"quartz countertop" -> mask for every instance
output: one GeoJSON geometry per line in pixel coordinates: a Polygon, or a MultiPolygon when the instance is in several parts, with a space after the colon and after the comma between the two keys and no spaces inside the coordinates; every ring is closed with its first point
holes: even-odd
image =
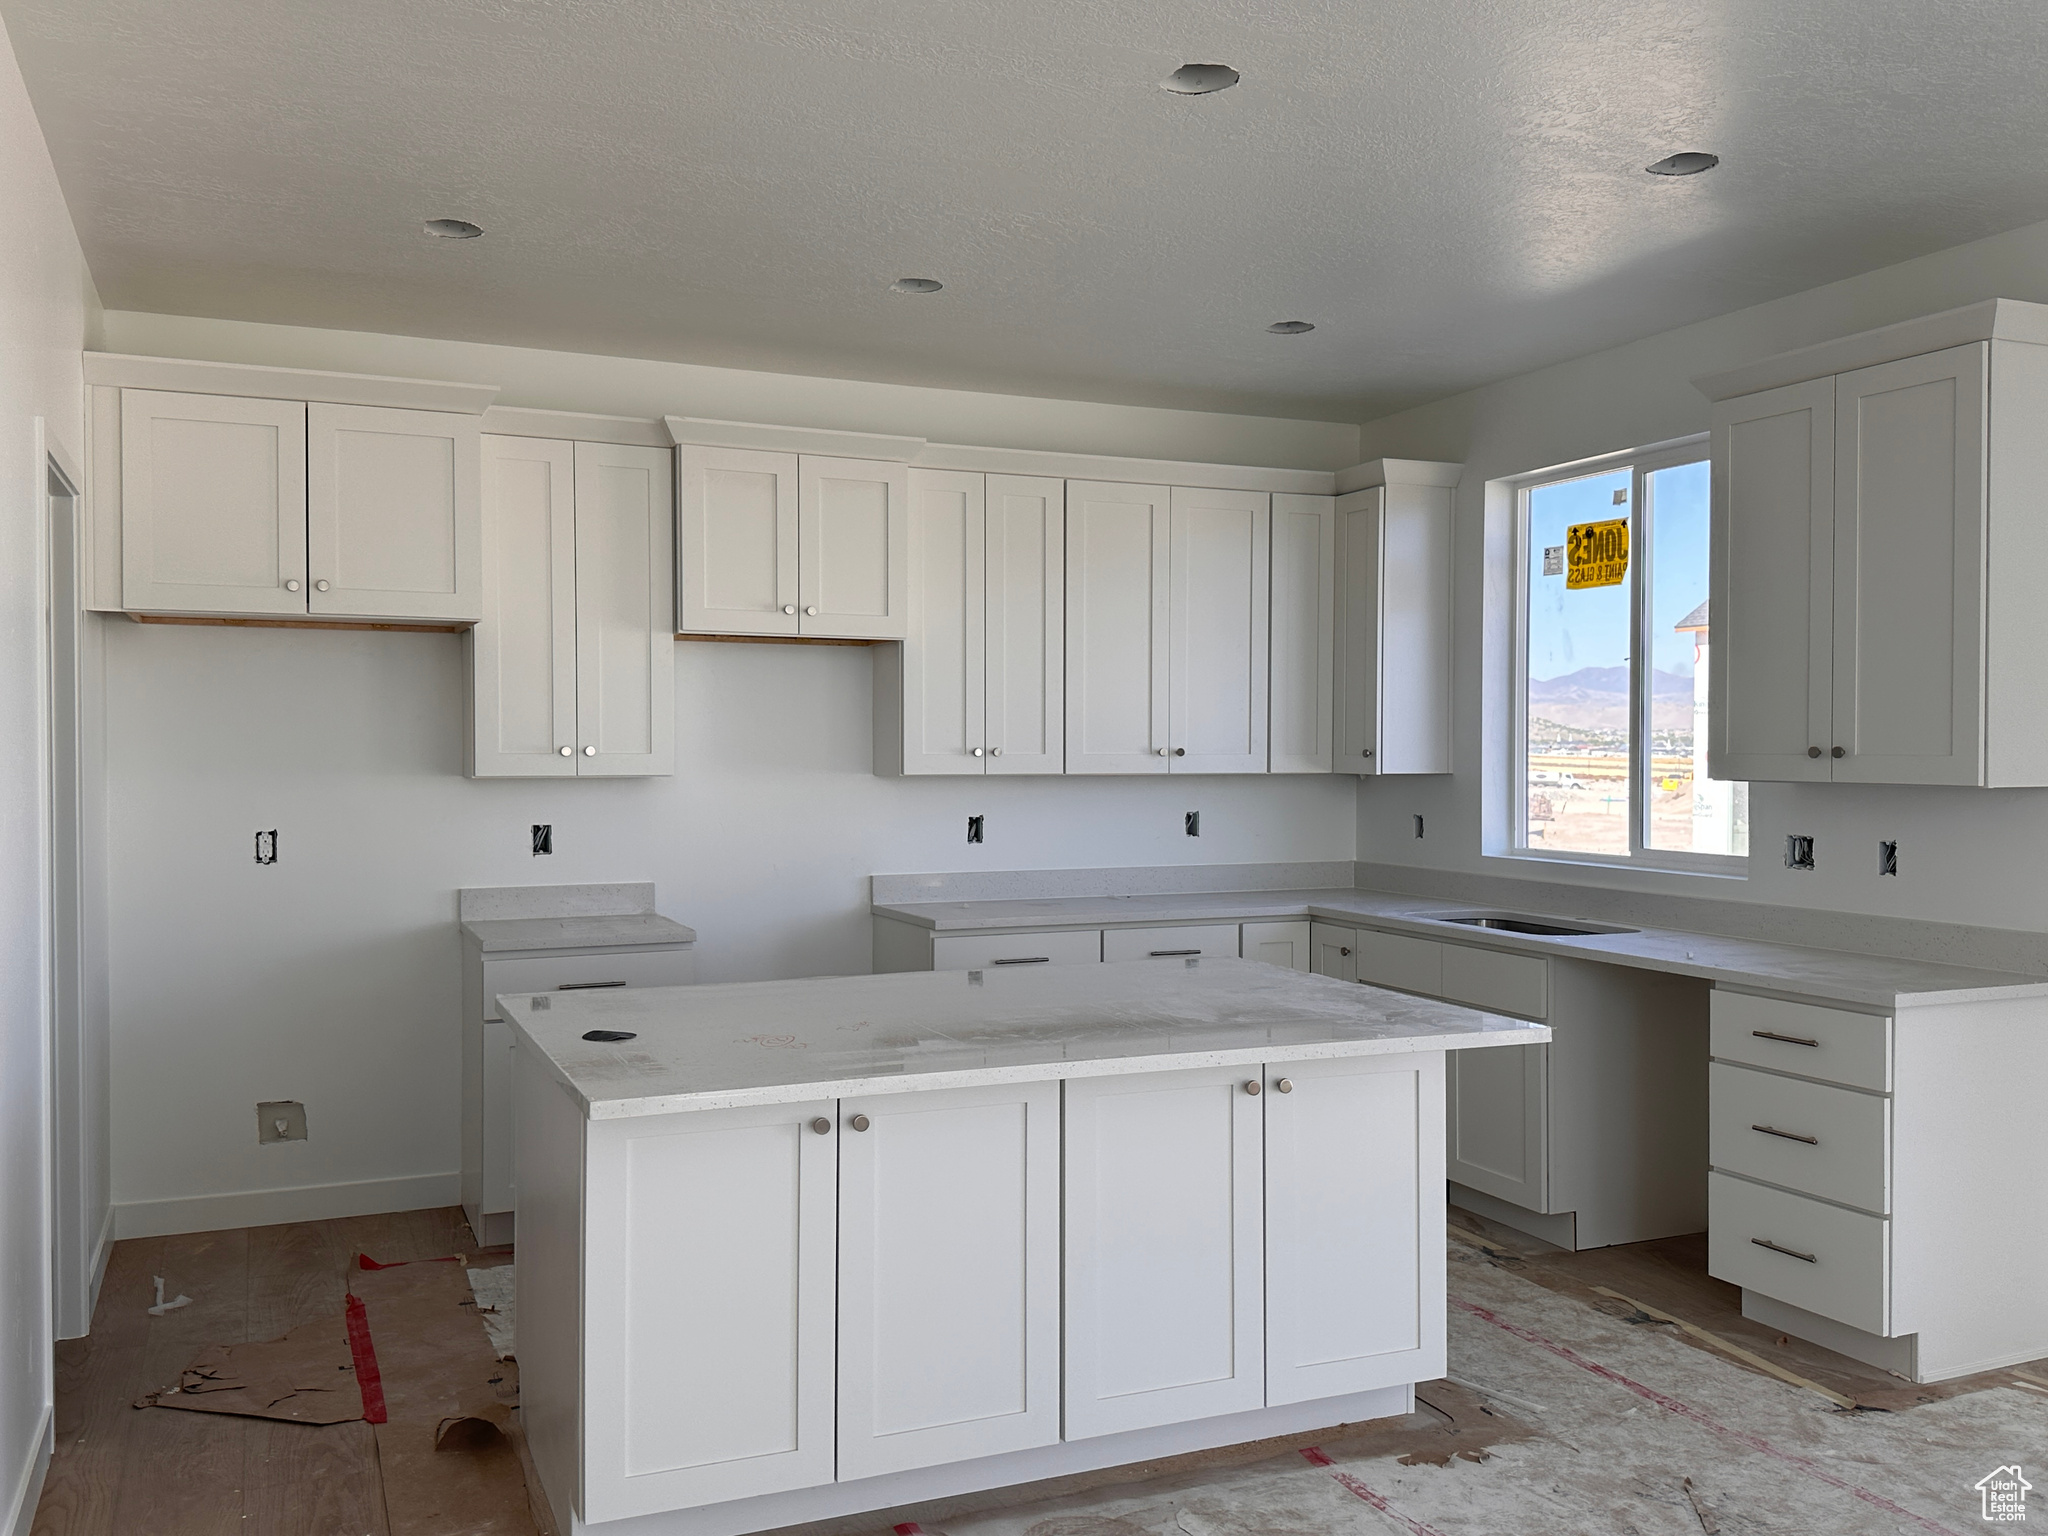
{"type": "Polygon", "coordinates": [[[1242,960],[1207,958],[1004,971],[930,972],[564,994],[506,994],[499,1005],[522,1039],[594,1120],[952,1087],[1161,1070],[1538,1043],[1551,1039],[1547,1026],[1242,960]],[[614,1043],[585,1041],[586,1030],[630,1031],[636,1038],[614,1043]]]}
{"type": "Polygon", "coordinates": [[[1448,924],[1445,915],[1513,909],[1542,918],[1540,910],[1498,908],[1358,889],[1322,889],[874,905],[873,914],[943,933],[1295,918],[1368,923],[1375,928],[1512,952],[1615,963],[1857,1006],[1894,1009],[2001,999],[2048,997],[2048,978],[1888,957],[1657,928],[1566,937],[1531,936],[1448,924]]]}
{"type": "Polygon", "coordinates": [[[606,915],[465,920],[461,930],[477,939],[485,956],[525,952],[664,946],[694,943],[698,935],[692,928],[652,913],[623,913],[606,915]]]}

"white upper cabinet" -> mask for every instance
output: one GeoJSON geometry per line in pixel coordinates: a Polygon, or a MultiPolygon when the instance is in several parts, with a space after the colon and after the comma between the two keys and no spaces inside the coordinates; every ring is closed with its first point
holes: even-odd
{"type": "Polygon", "coordinates": [[[683,631],[900,640],[908,631],[910,536],[907,472],[901,463],[732,448],[688,446],[681,449],[678,581],[683,631]]]}
{"type": "Polygon", "coordinates": [[[1169,498],[1171,520],[1168,679],[1169,770],[1196,773],[1264,773],[1268,768],[1270,498],[1266,493],[1176,487],[1169,498]]]}
{"type": "Polygon", "coordinates": [[[1457,465],[1389,460],[1374,467],[1383,480],[1337,498],[1336,562],[1337,566],[1336,770],[1364,775],[1442,773],[1451,771],[1451,717],[1453,498],[1457,465]]]}
{"type": "Polygon", "coordinates": [[[334,618],[475,620],[480,617],[479,421],[476,415],[317,403],[306,407],[308,609],[312,615],[334,618]]]}
{"type": "Polygon", "coordinates": [[[119,397],[122,606],[139,611],[247,615],[303,615],[307,612],[306,405],[294,402],[124,389],[119,397]]]}
{"type": "Polygon", "coordinates": [[[1067,482],[1066,613],[1066,771],[1070,773],[1165,773],[1170,759],[1167,674],[1171,513],[1166,486],[1067,482]]]}
{"type": "Polygon", "coordinates": [[[674,646],[671,608],[672,462],[668,450],[486,435],[483,618],[469,636],[471,707],[470,773],[475,777],[659,776],[674,772],[674,646]]]}
{"type": "Polygon", "coordinates": [[[2048,785],[2048,702],[2032,666],[2034,621],[2048,593],[2048,524],[2037,508],[2048,456],[2038,424],[2048,407],[2048,307],[1996,300],[1775,358],[1698,382],[1715,399],[1710,768],[1718,778],[1990,786],[2048,785]]]}
{"type": "Polygon", "coordinates": [[[909,630],[903,646],[876,652],[876,771],[912,774],[1059,773],[1064,767],[1064,482],[1053,479],[914,469],[908,475],[910,546],[909,630]]]}
{"type": "Polygon", "coordinates": [[[1279,493],[1272,496],[1269,761],[1272,773],[1327,773],[1333,767],[1335,628],[1335,501],[1326,496],[1279,493]]]}

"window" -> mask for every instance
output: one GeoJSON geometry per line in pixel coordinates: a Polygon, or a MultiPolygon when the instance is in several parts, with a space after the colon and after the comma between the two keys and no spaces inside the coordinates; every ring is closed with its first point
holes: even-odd
{"type": "Polygon", "coordinates": [[[1518,485],[1518,632],[1515,807],[1516,851],[1530,855],[1715,871],[1748,854],[1747,786],[1706,778],[1708,686],[1708,527],[1710,471],[1704,441],[1529,477],[1518,485]]]}

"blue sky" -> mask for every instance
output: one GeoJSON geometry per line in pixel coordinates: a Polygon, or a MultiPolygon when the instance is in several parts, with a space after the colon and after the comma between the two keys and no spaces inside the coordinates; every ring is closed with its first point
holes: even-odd
{"type": "MultiPolygon", "coordinates": [[[[1561,676],[1586,667],[1624,666],[1628,661],[1630,585],[1567,591],[1565,576],[1543,576],[1543,549],[1566,543],[1566,528],[1577,523],[1631,516],[1631,579],[1640,579],[1642,546],[1632,508],[1614,503],[1615,492],[1628,492],[1631,474],[1623,469],[1535,488],[1529,496],[1529,675],[1537,680],[1561,676]]],[[[1657,669],[1691,674],[1693,637],[1671,627],[1707,597],[1708,466],[1704,461],[1655,472],[1649,478],[1656,534],[1651,581],[1651,632],[1657,669]]]]}

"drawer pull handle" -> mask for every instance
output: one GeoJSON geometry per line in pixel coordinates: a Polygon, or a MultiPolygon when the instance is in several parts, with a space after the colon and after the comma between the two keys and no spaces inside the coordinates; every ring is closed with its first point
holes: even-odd
{"type": "Polygon", "coordinates": [[[1036,956],[1034,957],[995,958],[991,963],[995,965],[1016,965],[1050,963],[1050,956],[1036,956]]]}
{"type": "Polygon", "coordinates": [[[1148,951],[1148,957],[1166,957],[1199,956],[1203,951],[1198,947],[1193,948],[1167,949],[1148,951]]]}
{"type": "Polygon", "coordinates": [[[1764,1124],[1752,1124],[1751,1129],[1764,1134],[1809,1145],[1818,1146],[1818,1137],[1781,1130],[1764,1124]]]}
{"type": "Polygon", "coordinates": [[[1788,1248],[1766,1239],[1752,1237],[1751,1244],[1812,1264],[1817,1263],[1817,1256],[1788,1248]]]}
{"type": "Polygon", "coordinates": [[[1820,1043],[1817,1039],[1797,1037],[1766,1030],[1752,1030],[1752,1037],[1817,1049],[1820,1043]]]}
{"type": "Polygon", "coordinates": [[[610,980],[559,984],[554,990],[578,990],[622,988],[628,984],[622,980],[610,980]]]}

